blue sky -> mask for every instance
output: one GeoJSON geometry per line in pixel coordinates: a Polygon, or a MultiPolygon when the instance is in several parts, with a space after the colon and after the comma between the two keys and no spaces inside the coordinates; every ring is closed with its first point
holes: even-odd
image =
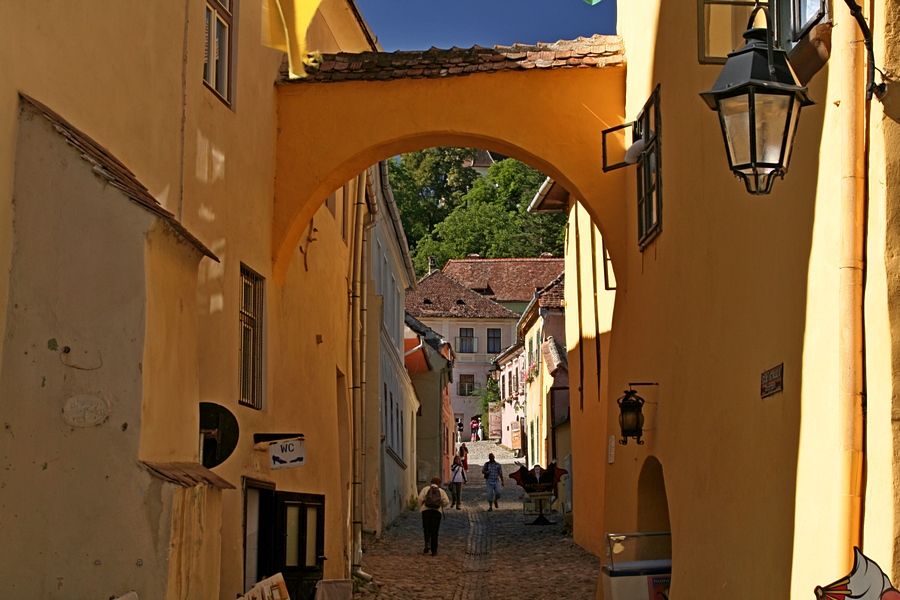
{"type": "Polygon", "coordinates": [[[365,19],[385,50],[425,50],[433,46],[440,48],[504,45],[519,43],[551,42],[596,34],[615,34],[615,0],[603,0],[593,7],[582,0],[355,0],[365,19]]]}

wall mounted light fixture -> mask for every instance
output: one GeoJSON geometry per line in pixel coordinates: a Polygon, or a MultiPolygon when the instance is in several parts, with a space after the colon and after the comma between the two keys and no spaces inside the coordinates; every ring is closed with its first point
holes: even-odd
{"type": "Polygon", "coordinates": [[[747,190],[750,194],[763,195],[770,193],[775,177],[783,177],[787,171],[801,107],[813,104],[807,93],[807,88],[799,85],[784,50],[774,48],[772,31],[767,8],[757,4],[750,15],[747,30],[744,34],[746,46],[729,54],[726,62],[712,89],[700,94],[712,110],[718,112],[731,170],[744,181],[747,190]],[[753,27],[755,17],[762,10],[766,21],[765,29],[753,27]]]}

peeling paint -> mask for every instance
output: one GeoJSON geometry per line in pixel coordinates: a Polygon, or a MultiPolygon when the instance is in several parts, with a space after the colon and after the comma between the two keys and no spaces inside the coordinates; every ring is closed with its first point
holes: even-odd
{"type": "Polygon", "coordinates": [[[54,351],[58,350],[58,343],[56,339],[52,338],[48,341],[47,345],[49,350],[54,351]]]}

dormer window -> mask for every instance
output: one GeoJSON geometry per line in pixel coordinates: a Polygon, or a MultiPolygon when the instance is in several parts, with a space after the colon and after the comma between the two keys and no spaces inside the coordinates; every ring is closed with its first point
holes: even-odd
{"type": "Polygon", "coordinates": [[[426,298],[423,300],[423,304],[427,304],[428,305],[432,304],[432,302],[430,299],[426,298]]]}

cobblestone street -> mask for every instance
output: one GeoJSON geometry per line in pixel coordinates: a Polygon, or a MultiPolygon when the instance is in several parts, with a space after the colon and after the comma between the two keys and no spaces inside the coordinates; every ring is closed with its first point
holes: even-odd
{"type": "Polygon", "coordinates": [[[562,598],[568,600],[589,600],[594,598],[599,574],[599,559],[580,548],[564,532],[561,518],[554,515],[555,525],[529,525],[536,517],[523,515],[522,504],[523,490],[507,476],[517,468],[510,452],[490,442],[469,442],[469,483],[463,487],[463,510],[445,509],[440,531],[440,543],[437,557],[422,553],[423,537],[420,512],[407,511],[386,531],[380,540],[370,539],[365,546],[362,565],[364,571],[374,576],[374,582],[360,589],[353,598],[368,600],[405,599],[489,600],[562,598]],[[490,451],[503,466],[505,481],[499,509],[489,512],[481,467],[490,451]]]}

